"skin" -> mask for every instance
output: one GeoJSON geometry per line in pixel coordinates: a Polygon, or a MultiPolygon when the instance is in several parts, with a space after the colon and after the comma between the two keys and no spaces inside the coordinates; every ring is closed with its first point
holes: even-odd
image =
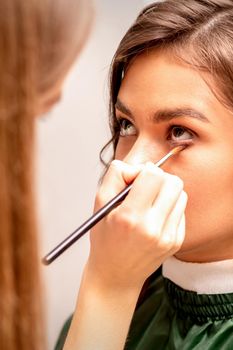
{"type": "MultiPolygon", "coordinates": [[[[152,51],[148,54],[143,54],[134,60],[131,64],[126,73],[119,92],[118,99],[131,111],[132,117],[120,106],[116,107],[117,118],[127,118],[131,123],[128,135],[120,138],[116,151],[116,158],[131,164],[143,163],[148,160],[155,161],[164,155],[174,144],[167,138],[169,125],[180,125],[191,130],[191,136],[188,131],[183,130],[183,134],[178,137],[174,130],[172,139],[176,144],[180,144],[184,141],[191,145],[178,155],[169,160],[163,167],[166,172],[177,175],[184,181],[184,188],[189,198],[186,211],[186,236],[181,249],[176,255],[181,260],[196,262],[206,262],[233,258],[233,217],[232,213],[233,201],[233,165],[232,158],[233,140],[232,136],[233,124],[233,117],[232,112],[226,109],[213,94],[200,73],[176,60],[167,52],[152,51]],[[210,122],[204,121],[189,117],[184,114],[168,121],[152,122],[152,115],[160,109],[174,109],[183,107],[201,112],[210,122]]],[[[209,79],[208,75],[204,75],[204,79],[209,79]]]]}
{"type": "MultiPolygon", "coordinates": [[[[97,224],[90,233],[91,244],[90,253],[83,275],[75,312],[65,345],[64,350],[93,350],[97,345],[103,350],[119,350],[123,349],[131,320],[139,294],[145,279],[163,263],[167,257],[174,255],[185,261],[202,262],[233,258],[233,217],[231,213],[233,202],[233,167],[231,150],[233,146],[233,115],[216,98],[201,75],[196,71],[176,60],[167,52],[152,51],[137,57],[127,69],[119,91],[116,112],[121,131],[121,135],[116,150],[116,159],[111,165],[97,193],[95,205],[96,211],[133,180],[132,189],[123,202],[97,224]],[[167,161],[162,170],[151,163],[157,161],[175,146],[186,143],[187,148],[167,161]]],[[[211,79],[206,74],[205,79],[211,79]]]]}
{"type": "MultiPolygon", "coordinates": [[[[184,211],[187,203],[187,195],[183,189],[183,181],[178,177],[163,171],[150,162],[141,165],[142,160],[135,162],[115,160],[111,165],[97,193],[95,205],[95,212],[124,188],[129,183],[133,181],[132,189],[123,202],[97,224],[91,231],[90,237],[91,241],[90,254],[83,275],[75,312],[64,349],[92,350],[98,344],[102,350],[117,349],[123,349],[131,320],[140,291],[147,277],[160,266],[167,257],[173,255],[179,250],[184,239],[185,231],[184,211]]],[[[120,141],[117,153],[120,159],[120,151],[126,150],[120,141]]]]}
{"type": "Polygon", "coordinates": [[[184,238],[184,211],[188,197],[183,190],[183,182],[176,176],[167,174],[149,162],[144,166],[133,166],[121,161],[114,161],[111,165],[97,194],[95,208],[96,210],[118,193],[130,182],[134,180],[133,186],[127,198],[115,209],[97,224],[91,232],[91,246],[90,253],[83,276],[75,312],[64,349],[69,350],[77,349],[82,350],[92,350],[98,345],[103,350],[118,350],[123,349],[131,320],[140,291],[145,280],[152,272],[158,268],[167,257],[174,254],[180,247],[184,238]],[[135,200],[140,197],[140,201],[135,200]]]}

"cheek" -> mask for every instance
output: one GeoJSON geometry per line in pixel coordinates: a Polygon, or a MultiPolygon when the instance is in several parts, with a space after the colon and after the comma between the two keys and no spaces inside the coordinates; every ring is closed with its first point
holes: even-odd
{"type": "Polygon", "coordinates": [[[124,160],[129,153],[133,146],[135,142],[135,140],[132,136],[132,138],[127,137],[127,138],[120,137],[118,141],[118,143],[115,151],[115,155],[114,159],[120,160],[124,160]]]}
{"type": "Polygon", "coordinates": [[[124,150],[123,150],[117,146],[116,150],[115,151],[114,159],[121,160],[123,160],[125,158],[125,154],[124,150]]]}
{"type": "Polygon", "coordinates": [[[215,238],[217,243],[220,238],[225,239],[229,235],[232,230],[233,220],[232,210],[233,204],[233,166],[229,167],[229,161],[224,165],[220,157],[211,161],[212,158],[207,157],[205,161],[199,161],[198,166],[193,165],[179,176],[184,179],[185,189],[188,195],[188,202],[186,210],[186,231],[185,248],[192,248],[197,245],[204,244],[215,238]]]}

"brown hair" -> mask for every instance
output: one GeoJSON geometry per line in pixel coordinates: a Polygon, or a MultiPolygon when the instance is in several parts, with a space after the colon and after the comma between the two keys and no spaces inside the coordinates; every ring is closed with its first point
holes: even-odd
{"type": "Polygon", "coordinates": [[[197,69],[201,72],[209,72],[215,83],[216,81],[219,89],[214,89],[210,81],[208,83],[212,90],[227,107],[233,108],[233,64],[232,60],[233,54],[233,0],[167,0],[166,1],[153,3],[142,11],[127,32],[120,43],[112,62],[110,74],[110,111],[109,115],[112,138],[102,150],[100,154],[101,161],[107,166],[103,158],[104,151],[109,145],[113,145],[113,157],[118,142],[119,134],[119,124],[115,116],[115,105],[121,82],[129,64],[137,56],[149,50],[158,48],[159,49],[169,50],[179,59],[197,69]]]}
{"type": "Polygon", "coordinates": [[[43,329],[37,242],[37,235],[33,187],[33,158],[35,117],[37,113],[39,101],[54,85],[62,79],[73,62],[82,45],[88,28],[89,8],[85,0],[32,0],[28,1],[14,0],[0,1],[0,4],[0,114],[0,284],[0,348],[6,350],[45,350],[43,329]]]}

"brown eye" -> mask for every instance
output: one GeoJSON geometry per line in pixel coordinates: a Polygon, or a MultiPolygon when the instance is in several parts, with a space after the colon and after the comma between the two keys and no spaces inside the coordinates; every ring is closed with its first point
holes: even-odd
{"type": "Polygon", "coordinates": [[[188,129],[181,126],[173,126],[170,130],[170,134],[169,139],[171,139],[173,141],[181,141],[193,139],[193,135],[191,131],[188,130],[188,129]]]}
{"type": "Polygon", "coordinates": [[[127,119],[126,118],[122,118],[118,120],[119,125],[120,129],[120,135],[121,137],[130,136],[136,135],[136,129],[134,125],[127,119]]]}

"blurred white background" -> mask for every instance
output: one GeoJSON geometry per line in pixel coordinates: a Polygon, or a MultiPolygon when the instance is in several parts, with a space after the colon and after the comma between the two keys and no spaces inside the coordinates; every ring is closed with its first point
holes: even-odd
{"type": "MultiPolygon", "coordinates": [[[[99,151],[109,138],[108,121],[108,75],[110,62],[120,40],[141,9],[153,1],[133,0],[119,0],[115,1],[103,0],[95,0],[95,6],[96,14],[90,37],[77,61],[73,67],[65,83],[62,101],[46,116],[37,121],[37,178],[39,217],[41,241],[41,257],[45,254],[74,230],[91,215],[98,180],[102,170],[99,159],[99,151]]],[[[88,234],[48,267],[42,267],[44,280],[45,303],[48,343],[48,349],[53,349],[60,330],[64,322],[74,309],[82,271],[87,258],[89,246],[88,234]]]]}

